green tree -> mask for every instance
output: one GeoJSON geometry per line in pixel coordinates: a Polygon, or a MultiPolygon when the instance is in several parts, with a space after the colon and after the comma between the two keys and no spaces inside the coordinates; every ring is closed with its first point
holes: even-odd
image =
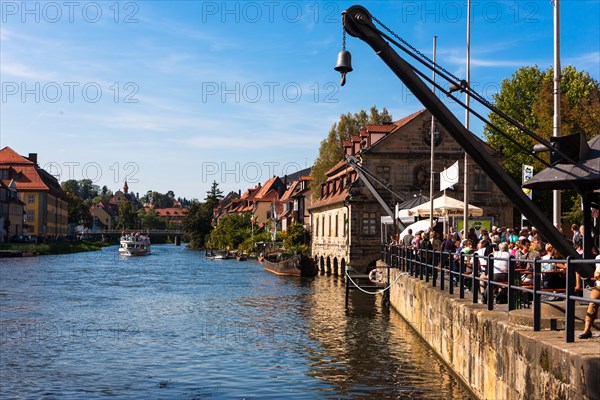
{"type": "MultiPolygon", "coordinates": [[[[494,95],[494,105],[515,120],[521,123],[530,130],[547,140],[553,135],[553,68],[542,72],[537,66],[520,68],[511,78],[502,81],[500,91],[494,95]]],[[[561,91],[561,134],[566,135],[577,132],[583,132],[586,138],[590,139],[600,134],[600,85],[587,73],[578,70],[571,66],[567,66],[562,70],[561,91]]],[[[485,126],[484,133],[489,145],[507,157],[503,167],[517,182],[521,181],[521,164],[531,164],[539,172],[545,165],[537,161],[491,127],[485,126]]],[[[503,119],[494,113],[489,113],[489,121],[531,152],[536,142],[503,119]]]]}
{"type": "Polygon", "coordinates": [[[210,245],[222,249],[228,248],[231,249],[237,249],[240,244],[244,242],[247,238],[251,236],[251,217],[250,213],[245,213],[241,214],[229,214],[223,217],[215,229],[210,233],[210,245]]]}
{"type": "Polygon", "coordinates": [[[166,222],[156,214],[152,208],[148,209],[147,213],[143,208],[138,210],[137,215],[138,221],[140,221],[142,229],[148,229],[152,230],[165,229],[166,227],[166,222]]]}
{"type": "Polygon", "coordinates": [[[117,225],[117,229],[135,229],[138,227],[137,222],[137,216],[130,201],[123,199],[119,204],[118,211],[119,221],[117,225]]]}
{"type": "MultiPolygon", "coordinates": [[[[519,68],[510,79],[503,80],[499,92],[494,95],[494,103],[497,108],[544,139],[549,140],[553,133],[553,77],[554,73],[552,67],[543,72],[536,66],[519,68]]],[[[565,136],[572,133],[582,132],[588,140],[600,134],[600,85],[590,75],[571,66],[562,69],[561,92],[561,135],[565,136]]],[[[536,173],[547,167],[529,154],[537,142],[517,129],[494,113],[490,113],[488,117],[491,123],[499,128],[506,134],[526,148],[528,152],[523,151],[508,139],[489,126],[485,127],[484,134],[490,146],[505,156],[504,168],[517,183],[521,183],[522,164],[533,165],[536,173]]],[[[534,191],[534,200],[542,209],[551,210],[551,191],[534,191]]],[[[562,197],[562,210],[568,210],[577,207],[575,194],[567,192],[562,197]]],[[[548,161],[548,152],[539,155],[548,161]]]]}
{"type": "Polygon", "coordinates": [[[392,122],[392,117],[385,107],[380,113],[376,106],[372,106],[368,113],[363,110],[353,114],[349,113],[340,115],[340,120],[332,125],[327,137],[321,142],[318,155],[311,170],[311,174],[312,180],[309,184],[315,197],[319,197],[321,184],[326,181],[326,172],[343,159],[343,140],[349,140],[352,135],[357,135],[361,129],[370,124],[380,124],[392,122]]]}
{"type": "Polygon", "coordinates": [[[296,222],[290,225],[287,229],[284,240],[284,244],[286,248],[293,252],[299,251],[299,252],[307,254],[309,249],[310,239],[310,235],[309,233],[302,224],[296,222]]]}
{"type": "Polygon", "coordinates": [[[70,190],[65,191],[67,198],[68,222],[70,224],[78,225],[82,225],[88,228],[91,228],[93,224],[93,220],[90,211],[90,209],[79,196],[71,191],[72,186],[66,186],[70,190]]]}
{"type": "Polygon", "coordinates": [[[218,184],[215,180],[211,185],[211,190],[207,191],[207,195],[205,199],[206,204],[209,210],[212,210],[218,205],[219,201],[223,199],[223,191],[218,188],[218,184]]]}
{"type": "Polygon", "coordinates": [[[183,222],[184,236],[184,240],[189,243],[189,248],[197,249],[205,247],[205,242],[206,238],[212,229],[211,221],[212,219],[212,209],[207,208],[206,204],[195,201],[193,201],[183,222]]]}

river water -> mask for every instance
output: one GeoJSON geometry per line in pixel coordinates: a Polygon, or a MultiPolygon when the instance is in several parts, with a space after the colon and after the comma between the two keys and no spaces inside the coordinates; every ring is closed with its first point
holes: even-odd
{"type": "Polygon", "coordinates": [[[201,253],[170,245],[158,245],[148,257],[119,258],[116,245],[91,253],[0,260],[0,398],[86,398],[265,399],[377,398],[466,399],[471,396],[394,310],[380,305],[380,297],[352,291],[349,311],[344,310],[345,292],[342,279],[329,276],[302,278],[281,277],[265,272],[257,261],[206,260],[201,253]]]}

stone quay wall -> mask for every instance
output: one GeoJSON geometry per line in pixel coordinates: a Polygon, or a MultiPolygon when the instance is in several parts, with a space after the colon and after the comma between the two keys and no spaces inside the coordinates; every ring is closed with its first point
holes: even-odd
{"type": "MultiPolygon", "coordinates": [[[[511,326],[506,308],[490,311],[483,304],[473,304],[471,299],[460,299],[458,294],[451,295],[419,279],[404,275],[390,289],[390,304],[403,316],[438,355],[473,392],[479,399],[600,399],[600,343],[576,341],[568,344],[564,339],[564,331],[542,331],[534,332],[532,327],[511,326]]],[[[392,283],[398,276],[399,270],[392,270],[392,283]]]]}

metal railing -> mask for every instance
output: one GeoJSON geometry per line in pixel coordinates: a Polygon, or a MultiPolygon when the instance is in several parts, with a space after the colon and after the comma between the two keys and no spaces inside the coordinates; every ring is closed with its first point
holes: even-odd
{"type": "Polygon", "coordinates": [[[600,299],[592,299],[575,295],[576,280],[575,265],[580,264],[599,264],[600,260],[586,260],[569,257],[565,259],[521,259],[511,256],[507,258],[495,258],[491,255],[487,256],[480,256],[475,253],[461,254],[421,249],[417,250],[396,245],[382,245],[382,259],[390,266],[426,282],[431,282],[432,287],[437,287],[444,292],[447,288],[449,294],[454,294],[456,288],[461,299],[465,298],[465,293],[469,290],[473,304],[478,303],[481,283],[485,284],[485,302],[488,310],[494,310],[494,293],[505,291],[508,311],[527,307],[533,309],[533,331],[541,331],[541,306],[542,296],[550,296],[566,300],[565,313],[565,342],[573,342],[575,333],[575,302],[592,302],[600,305],[600,299]],[[542,287],[541,263],[564,263],[566,267],[566,279],[564,291],[542,287]],[[482,258],[487,261],[487,272],[494,271],[494,261],[508,261],[508,278],[506,282],[493,281],[493,273],[487,273],[485,278],[481,278],[479,265],[482,258]],[[522,279],[524,275],[531,276],[531,282],[523,284],[522,279]]]}

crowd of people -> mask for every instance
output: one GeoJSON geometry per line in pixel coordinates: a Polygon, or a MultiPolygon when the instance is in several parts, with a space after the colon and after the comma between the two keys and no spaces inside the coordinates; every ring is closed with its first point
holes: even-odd
{"type": "MultiPolygon", "coordinates": [[[[519,272],[522,286],[533,286],[533,276],[534,260],[541,259],[540,269],[542,273],[542,288],[552,292],[566,288],[566,265],[563,256],[551,244],[546,242],[535,228],[516,229],[492,226],[491,230],[483,229],[478,232],[471,227],[465,236],[464,231],[458,232],[452,227],[443,234],[434,230],[413,232],[410,228],[402,237],[398,234],[390,237],[389,244],[395,246],[402,246],[413,251],[416,258],[436,267],[443,266],[455,272],[460,271],[461,253],[465,259],[465,274],[476,274],[483,279],[487,279],[490,272],[494,282],[508,282],[509,256],[516,258],[515,270],[519,272]],[[487,270],[489,256],[493,256],[493,271],[487,270]],[[474,272],[473,257],[476,253],[478,270],[474,272]]],[[[586,285],[592,299],[600,299],[600,263],[596,263],[595,275],[592,279],[585,281],[576,273],[575,295],[582,296],[586,285]]],[[[584,331],[579,337],[583,339],[592,337],[591,327],[598,314],[598,304],[590,303],[587,312],[584,331]]],[[[571,225],[572,236],[568,238],[577,252],[583,256],[583,225],[571,225]]],[[[592,229],[592,257],[600,261],[599,244],[600,236],[597,229],[592,229]]],[[[480,287],[482,294],[482,302],[486,301],[487,292],[483,283],[480,287]]],[[[453,280],[455,285],[458,278],[455,274],[453,280]]]]}

